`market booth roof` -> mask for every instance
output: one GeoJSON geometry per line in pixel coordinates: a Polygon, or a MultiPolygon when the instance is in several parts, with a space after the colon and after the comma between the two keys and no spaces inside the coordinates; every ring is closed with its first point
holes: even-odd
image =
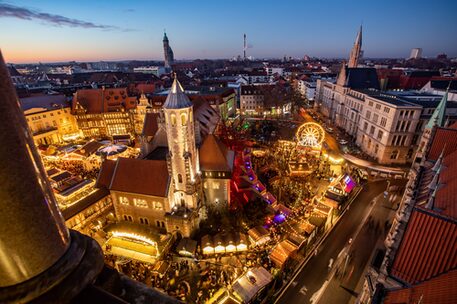
{"type": "Polygon", "coordinates": [[[287,260],[298,248],[298,246],[297,246],[288,240],[284,240],[274,247],[272,251],[269,256],[271,261],[278,267],[282,267],[287,260]]]}
{"type": "Polygon", "coordinates": [[[262,226],[259,225],[250,229],[248,232],[248,234],[252,242],[256,244],[254,245],[259,245],[268,242],[270,239],[269,232],[262,226]]]}
{"type": "Polygon", "coordinates": [[[261,290],[271,282],[273,278],[271,274],[264,268],[262,267],[250,268],[245,274],[244,274],[237,279],[232,286],[233,291],[235,296],[239,298],[243,303],[247,303],[253,299],[261,290]]]}

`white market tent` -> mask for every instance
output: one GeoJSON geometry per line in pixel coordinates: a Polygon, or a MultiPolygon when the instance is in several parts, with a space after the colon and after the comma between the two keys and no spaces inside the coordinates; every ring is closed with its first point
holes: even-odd
{"type": "Polygon", "coordinates": [[[253,299],[260,291],[272,281],[273,277],[265,268],[261,267],[256,267],[250,269],[244,274],[237,279],[232,286],[233,291],[235,296],[239,298],[243,303],[247,303],[253,299]]]}

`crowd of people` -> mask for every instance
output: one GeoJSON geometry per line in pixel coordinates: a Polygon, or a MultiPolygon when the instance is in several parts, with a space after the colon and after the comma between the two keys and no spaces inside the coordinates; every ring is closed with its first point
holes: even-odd
{"type": "Polygon", "coordinates": [[[131,278],[148,286],[153,287],[165,292],[170,295],[186,302],[199,303],[204,303],[215,294],[217,290],[232,283],[233,281],[242,270],[235,267],[228,267],[219,261],[221,259],[196,260],[183,258],[169,254],[166,258],[169,267],[162,269],[162,274],[154,270],[154,265],[139,261],[122,258],[109,254],[105,254],[105,263],[131,278]]]}

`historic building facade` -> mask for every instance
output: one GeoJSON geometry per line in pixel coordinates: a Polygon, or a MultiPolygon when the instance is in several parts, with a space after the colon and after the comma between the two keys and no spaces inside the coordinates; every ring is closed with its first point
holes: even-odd
{"type": "Polygon", "coordinates": [[[135,132],[135,123],[134,110],[137,104],[136,97],[128,96],[126,88],[102,88],[100,89],[90,89],[78,90],[74,95],[72,107],[72,112],[75,116],[79,127],[85,137],[98,138],[111,138],[117,135],[127,135],[134,136],[135,132]]]}
{"type": "Polygon", "coordinates": [[[421,144],[409,173],[409,177],[406,188],[381,251],[383,256],[372,263],[367,271],[365,284],[359,299],[359,303],[452,303],[456,296],[455,286],[457,259],[453,249],[457,234],[457,214],[455,206],[456,163],[457,155],[457,127],[455,123],[449,127],[445,127],[445,109],[447,98],[447,93],[442,100],[425,127],[421,140],[421,144]]]}
{"type": "Polygon", "coordinates": [[[71,108],[64,95],[40,95],[38,96],[28,97],[20,99],[20,103],[35,142],[38,145],[45,145],[58,144],[71,137],[79,136],[79,131],[75,117],[71,113],[71,108]]]}
{"type": "Polygon", "coordinates": [[[117,220],[155,227],[163,233],[179,233],[184,236],[190,236],[198,227],[200,220],[206,215],[205,206],[221,203],[228,204],[230,195],[230,179],[233,166],[233,152],[227,149],[212,133],[216,122],[217,112],[204,99],[196,99],[193,103],[186,95],[176,78],[160,113],[146,113],[145,123],[142,135],[142,156],[137,159],[119,158],[115,161],[105,161],[102,166],[96,187],[104,187],[110,190],[117,220]]]}
{"type": "MultiPolygon", "coordinates": [[[[410,91],[380,91],[379,83],[375,69],[358,67],[361,54],[362,33],[360,29],[348,63],[343,62],[336,83],[328,81],[319,81],[317,87],[317,103],[322,114],[330,121],[348,133],[362,150],[382,164],[403,164],[412,162],[423,130],[433,112],[440,102],[442,96],[410,91]]],[[[457,120],[457,103],[449,102],[445,108],[446,126],[457,120]]]]}

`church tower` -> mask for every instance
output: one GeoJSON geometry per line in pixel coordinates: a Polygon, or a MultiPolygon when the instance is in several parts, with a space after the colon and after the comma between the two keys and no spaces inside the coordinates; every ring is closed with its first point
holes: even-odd
{"type": "Polygon", "coordinates": [[[164,65],[167,70],[171,69],[171,64],[173,64],[174,60],[174,55],[169,43],[169,42],[168,38],[165,31],[164,33],[163,41],[164,55],[164,65]]]}
{"type": "Polygon", "coordinates": [[[443,96],[440,102],[437,107],[434,111],[430,119],[426,125],[422,134],[419,146],[416,153],[416,158],[415,162],[420,162],[425,155],[426,151],[428,150],[428,146],[433,134],[435,127],[445,127],[445,114],[448,96],[448,89],[443,96]]]}
{"type": "Polygon", "coordinates": [[[348,65],[349,68],[353,68],[357,67],[362,56],[362,27],[361,25],[358,33],[353,47],[351,51],[349,60],[348,65]]]}
{"type": "Polygon", "coordinates": [[[198,197],[199,165],[198,152],[195,140],[195,131],[193,115],[193,104],[185,94],[181,85],[175,76],[174,81],[163,107],[169,152],[169,157],[171,169],[173,196],[170,201],[171,207],[175,209],[194,210],[198,209],[198,197]]]}

